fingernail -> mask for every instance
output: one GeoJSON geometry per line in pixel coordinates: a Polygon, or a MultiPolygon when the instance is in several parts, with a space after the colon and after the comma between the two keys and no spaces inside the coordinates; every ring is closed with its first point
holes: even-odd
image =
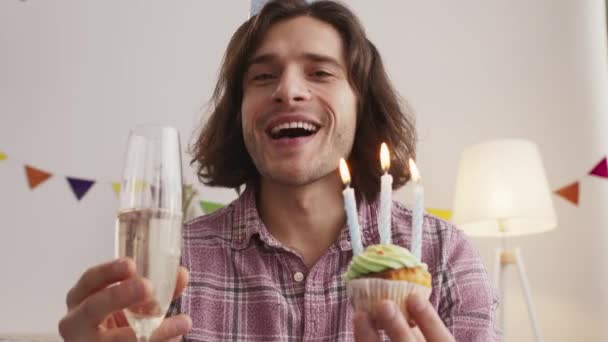
{"type": "Polygon", "coordinates": [[[190,330],[191,324],[191,318],[188,316],[184,316],[184,319],[181,319],[176,322],[177,327],[176,327],[178,331],[183,332],[187,332],[190,330]]]}
{"type": "Polygon", "coordinates": [[[385,317],[390,317],[394,315],[396,310],[395,305],[393,302],[386,300],[381,303],[381,305],[380,310],[382,315],[387,316],[385,317]]]}
{"type": "Polygon", "coordinates": [[[154,287],[149,279],[145,278],[141,278],[142,289],[143,291],[146,295],[151,294],[154,292],[154,287]]]}
{"type": "Polygon", "coordinates": [[[414,312],[422,312],[427,304],[427,300],[423,298],[419,295],[411,295],[409,301],[409,311],[414,312]]]}
{"type": "Polygon", "coordinates": [[[117,272],[126,272],[129,268],[130,260],[127,258],[121,258],[117,260],[114,265],[114,270],[117,272]]]}
{"type": "Polygon", "coordinates": [[[148,288],[152,288],[150,283],[147,279],[143,278],[135,278],[137,279],[133,279],[132,283],[130,284],[130,288],[132,295],[138,299],[142,299],[145,298],[148,293],[148,288]]]}
{"type": "Polygon", "coordinates": [[[140,298],[143,297],[143,294],[145,290],[145,286],[141,280],[139,279],[133,279],[129,285],[129,289],[131,293],[134,297],[140,298]]]}
{"type": "Polygon", "coordinates": [[[115,261],[113,266],[115,271],[119,272],[122,271],[127,263],[126,259],[122,258],[120,258],[115,261]]]}

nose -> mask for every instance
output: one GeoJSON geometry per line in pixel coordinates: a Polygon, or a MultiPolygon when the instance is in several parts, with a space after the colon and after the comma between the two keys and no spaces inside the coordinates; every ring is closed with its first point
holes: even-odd
{"type": "Polygon", "coordinates": [[[279,103],[290,104],[307,101],[311,98],[311,94],[307,86],[307,83],[303,75],[301,75],[295,70],[286,70],[282,74],[272,95],[273,101],[279,103]]]}

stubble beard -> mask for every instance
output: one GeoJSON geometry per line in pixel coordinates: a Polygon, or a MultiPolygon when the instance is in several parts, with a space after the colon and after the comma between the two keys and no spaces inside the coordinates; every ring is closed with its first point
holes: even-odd
{"type": "Polygon", "coordinates": [[[272,169],[254,162],[262,178],[262,181],[267,181],[284,186],[293,187],[300,187],[312,184],[327,176],[335,170],[325,161],[316,160],[300,169],[293,169],[295,166],[286,165],[287,169],[276,168],[272,169]]]}
{"type": "Polygon", "coordinates": [[[353,146],[354,136],[350,139],[342,132],[336,135],[335,139],[331,139],[323,144],[321,148],[322,153],[319,154],[311,160],[302,165],[299,170],[293,165],[286,165],[280,162],[276,163],[269,163],[280,167],[274,167],[265,161],[263,157],[264,153],[263,148],[255,142],[254,135],[243,132],[246,148],[261,178],[261,182],[268,181],[280,185],[294,187],[300,187],[313,184],[322,179],[329,176],[338,169],[339,158],[343,157],[347,158],[353,146]],[[323,147],[328,147],[331,149],[323,151],[323,147]],[[260,156],[257,159],[254,155],[260,156]]]}

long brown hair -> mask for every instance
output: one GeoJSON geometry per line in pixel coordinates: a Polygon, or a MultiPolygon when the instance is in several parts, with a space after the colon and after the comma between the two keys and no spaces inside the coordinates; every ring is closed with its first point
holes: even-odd
{"type": "Polygon", "coordinates": [[[299,16],[309,16],[332,25],[340,34],[343,41],[349,82],[358,97],[357,129],[352,150],[348,160],[351,171],[352,183],[366,198],[373,198],[379,193],[379,177],[381,173],[379,158],[380,143],[386,142],[392,154],[390,173],[394,176],[393,188],[399,188],[409,179],[408,158],[414,158],[416,135],[412,115],[405,101],[400,99],[389,80],[377,49],[367,38],[361,24],[355,15],[343,5],[332,1],[319,1],[308,3],[304,0],[280,0],[268,2],[259,13],[240,26],[230,40],[211,101],[212,111],[196,142],[192,147],[193,163],[197,163],[198,179],[206,185],[237,188],[243,184],[258,182],[260,176],[244,144],[241,122],[241,104],[243,97],[243,80],[250,58],[262,41],[266,32],[275,23],[299,16]]]}

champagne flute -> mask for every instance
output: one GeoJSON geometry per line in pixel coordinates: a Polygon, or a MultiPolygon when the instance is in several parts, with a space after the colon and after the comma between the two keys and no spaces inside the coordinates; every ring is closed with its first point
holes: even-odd
{"type": "Polygon", "coordinates": [[[129,137],[120,194],[120,208],[117,216],[116,233],[116,257],[131,257],[136,265],[137,276],[145,278],[151,283],[153,290],[153,300],[124,309],[125,316],[140,342],[148,341],[152,333],[160,324],[170,304],[175,287],[180,258],[182,219],[182,178],[179,136],[177,130],[171,127],[163,126],[141,125],[132,130],[129,137]]]}

